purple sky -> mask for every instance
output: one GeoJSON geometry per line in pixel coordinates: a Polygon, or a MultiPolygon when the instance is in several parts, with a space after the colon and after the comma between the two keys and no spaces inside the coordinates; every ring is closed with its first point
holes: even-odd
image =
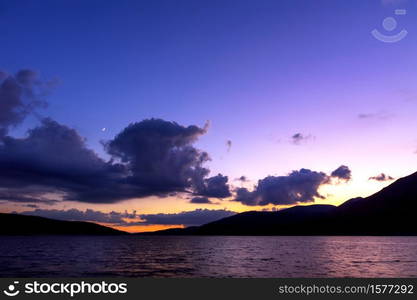
{"type": "MultiPolygon", "coordinates": [[[[397,178],[416,171],[417,153],[417,87],[417,2],[403,0],[364,0],[206,1],[54,1],[0,1],[0,21],[1,69],[12,75],[22,69],[37,70],[43,80],[57,78],[58,83],[47,97],[48,107],[37,111],[38,116],[49,117],[76,130],[87,141],[87,145],[106,160],[110,157],[99,141],[112,139],[130,123],[154,117],[176,122],[182,126],[196,125],[202,128],[208,120],[211,125],[207,133],[199,137],[193,146],[208,152],[212,160],[205,165],[211,170],[210,177],[220,173],[228,176],[230,185],[241,187],[234,179],[244,175],[251,181],[242,184],[250,190],[267,175],[282,176],[304,168],[328,174],[341,165],[347,165],[352,171],[352,179],[348,182],[323,186],[320,193],[328,199],[315,199],[319,203],[340,203],[352,197],[369,195],[389,183],[367,180],[381,173],[397,178]],[[370,35],[374,29],[391,36],[407,29],[409,35],[396,43],[384,43],[370,35]],[[393,17],[399,24],[391,31],[386,30],[382,23],[386,17],[393,17]],[[395,15],[395,9],[407,9],[407,15],[395,15]]],[[[158,198],[153,197],[109,205],[68,202],[56,204],[58,209],[91,208],[104,211],[134,209],[151,213],[188,211],[199,207],[212,209],[213,205],[192,205],[179,197],[158,198]]],[[[29,115],[23,122],[9,131],[10,136],[24,137],[26,130],[39,124],[39,118],[29,115]]],[[[221,207],[238,211],[253,209],[232,201],[220,200],[221,207]]],[[[5,201],[2,210],[27,210],[23,205],[5,201]]]]}

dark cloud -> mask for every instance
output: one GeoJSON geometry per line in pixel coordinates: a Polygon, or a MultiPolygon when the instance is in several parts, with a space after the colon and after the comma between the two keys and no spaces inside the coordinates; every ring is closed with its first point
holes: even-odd
{"type": "Polygon", "coordinates": [[[161,213],[159,214],[154,214],[140,215],[141,219],[145,220],[145,224],[173,225],[178,225],[195,226],[204,224],[237,214],[235,212],[227,210],[217,210],[201,209],[197,209],[193,211],[187,211],[178,213],[166,214],[161,213]]]}
{"type": "Polygon", "coordinates": [[[190,203],[197,204],[214,204],[206,197],[195,197],[190,200],[190,203]]]}
{"type": "Polygon", "coordinates": [[[50,87],[50,83],[40,80],[37,73],[31,70],[22,70],[14,75],[10,75],[3,71],[0,71],[0,137],[6,135],[9,128],[20,124],[27,115],[37,108],[46,106],[46,102],[42,100],[42,97],[50,87]]]}
{"type": "Polygon", "coordinates": [[[221,174],[218,174],[218,175],[205,179],[196,186],[196,193],[201,196],[211,197],[218,198],[223,198],[231,196],[231,195],[228,183],[227,185],[228,179],[228,177],[221,174]]]}
{"type": "Polygon", "coordinates": [[[53,209],[34,209],[36,210],[22,212],[19,214],[28,215],[39,216],[48,218],[53,219],[71,221],[86,221],[103,223],[107,223],[115,225],[127,226],[133,224],[137,224],[136,220],[138,217],[136,214],[136,210],[129,214],[126,210],[124,213],[112,211],[108,213],[103,212],[90,209],[87,209],[84,211],[76,209],[61,210],[53,209]]]}
{"type": "MultiPolygon", "coordinates": [[[[89,202],[113,202],[117,199],[121,199],[125,196],[132,196],[132,188],[122,182],[122,177],[126,172],[124,166],[112,163],[108,163],[99,158],[94,152],[86,147],[85,140],[79,136],[75,130],[60,124],[50,119],[44,119],[41,125],[29,131],[25,138],[18,139],[6,136],[0,146],[0,188],[6,188],[10,191],[18,189],[22,191],[13,199],[23,198],[23,192],[29,197],[48,192],[53,193],[60,192],[64,193],[63,200],[71,200],[89,202]]],[[[10,194],[8,200],[14,198],[10,194]]]]}
{"type": "Polygon", "coordinates": [[[360,113],[359,115],[358,113],[358,118],[361,119],[365,119],[374,118],[375,116],[375,114],[369,113],[360,113]]]}
{"type": "Polygon", "coordinates": [[[235,212],[224,210],[219,210],[197,209],[193,211],[186,211],[178,213],[164,214],[165,213],[153,214],[144,214],[140,215],[133,211],[132,213],[124,212],[118,212],[112,211],[108,213],[89,209],[84,211],[76,209],[61,210],[53,209],[37,209],[23,212],[19,214],[39,216],[53,219],[73,221],[84,221],[104,223],[121,226],[152,225],[184,225],[188,226],[205,224],[214,221],[236,214],[235,212]]]}
{"type": "Polygon", "coordinates": [[[238,181],[244,182],[248,182],[249,181],[247,177],[246,176],[242,176],[238,178],[235,179],[238,181]]]}
{"type": "Polygon", "coordinates": [[[34,204],[26,204],[23,206],[30,208],[38,208],[38,205],[34,204]]]}
{"type": "Polygon", "coordinates": [[[236,196],[235,200],[249,206],[260,205],[262,206],[270,204],[277,205],[288,205],[292,204],[314,202],[315,198],[325,198],[319,194],[318,190],[320,186],[329,182],[329,176],[322,172],[317,172],[306,169],[301,169],[298,171],[292,171],[288,176],[269,176],[259,181],[253,192],[251,192],[245,188],[238,188],[236,191],[236,196]]]}
{"type": "Polygon", "coordinates": [[[395,179],[395,178],[392,177],[383,173],[380,174],[369,178],[369,180],[373,180],[382,182],[383,181],[391,181],[395,179]]]}
{"type": "Polygon", "coordinates": [[[295,133],[291,138],[291,142],[295,145],[299,145],[313,138],[312,137],[311,135],[305,135],[301,133],[295,133]]]}
{"type": "Polygon", "coordinates": [[[348,166],[342,165],[331,173],[331,177],[337,178],[341,180],[349,181],[351,179],[352,175],[351,171],[348,166]]]}
{"type": "Polygon", "coordinates": [[[230,152],[232,145],[232,141],[231,140],[227,140],[226,142],[227,152],[230,152]]]}
{"type": "Polygon", "coordinates": [[[196,184],[200,185],[209,171],[201,166],[210,159],[208,154],[193,147],[192,144],[202,135],[206,133],[207,128],[200,128],[196,126],[191,126],[185,127],[173,122],[169,122],[158,119],[150,119],[137,123],[133,123],[126,128],[113,139],[105,144],[106,151],[116,160],[118,160],[127,167],[131,175],[126,181],[132,184],[145,187],[149,189],[154,193],[163,193],[173,191],[184,191],[196,184]]]}
{"type": "MultiPolygon", "coordinates": [[[[4,137],[0,146],[0,189],[8,189],[9,193],[7,197],[9,201],[41,199],[44,194],[51,193],[60,195],[57,200],[65,200],[95,203],[112,203],[128,199],[144,197],[152,195],[165,196],[181,192],[191,193],[197,196],[214,197],[220,198],[230,196],[227,176],[218,175],[207,179],[209,171],[202,165],[209,160],[208,154],[191,146],[208,129],[195,126],[184,127],[178,124],[157,119],[151,119],[130,125],[112,140],[105,143],[105,148],[112,157],[111,161],[105,161],[86,146],[85,140],[73,129],[47,118],[42,120],[41,125],[29,131],[25,138],[4,137]]],[[[30,79],[18,79],[25,83],[30,79]]]]}
{"type": "Polygon", "coordinates": [[[258,205],[260,199],[260,195],[257,191],[256,189],[252,192],[251,192],[246,188],[237,188],[236,191],[236,195],[234,201],[240,202],[245,205],[252,206],[258,205]]]}
{"type": "Polygon", "coordinates": [[[58,200],[51,199],[44,197],[41,195],[39,195],[32,190],[28,191],[31,193],[29,195],[25,195],[24,191],[23,191],[19,189],[15,190],[11,189],[7,189],[5,190],[0,190],[0,200],[2,201],[6,201],[18,203],[33,203],[49,205],[53,205],[59,202],[58,200]]]}

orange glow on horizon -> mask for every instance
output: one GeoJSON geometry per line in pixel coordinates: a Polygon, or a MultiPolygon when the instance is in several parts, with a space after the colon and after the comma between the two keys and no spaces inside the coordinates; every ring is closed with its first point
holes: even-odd
{"type": "Polygon", "coordinates": [[[150,232],[169,229],[176,228],[183,228],[186,226],[182,225],[146,225],[126,226],[118,226],[106,223],[97,223],[97,224],[109,227],[114,229],[123,231],[131,233],[150,232]]]}

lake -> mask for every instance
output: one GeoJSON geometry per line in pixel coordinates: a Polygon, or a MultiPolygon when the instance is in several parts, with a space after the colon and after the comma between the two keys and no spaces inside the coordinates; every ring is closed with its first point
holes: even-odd
{"type": "Polygon", "coordinates": [[[289,237],[275,236],[271,237],[203,236],[52,236],[26,237],[8,237],[0,236],[0,277],[111,277],[115,276],[132,277],[252,277],[261,278],[284,277],[417,277],[417,237],[289,237]]]}

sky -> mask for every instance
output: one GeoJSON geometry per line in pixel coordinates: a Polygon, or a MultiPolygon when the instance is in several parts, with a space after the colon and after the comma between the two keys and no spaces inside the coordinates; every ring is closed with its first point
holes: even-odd
{"type": "Polygon", "coordinates": [[[409,0],[291,0],[193,1],[189,0],[115,1],[72,0],[16,1],[0,0],[0,180],[0,211],[39,215],[53,218],[91,221],[130,231],[140,231],[201,224],[242,211],[280,209],[294,205],[321,204],[338,205],[351,198],[371,195],[399,178],[417,172],[417,87],[417,2],[409,0]],[[389,38],[407,32],[406,36],[394,43],[385,42],[372,34],[373,29],[389,38]]]}

